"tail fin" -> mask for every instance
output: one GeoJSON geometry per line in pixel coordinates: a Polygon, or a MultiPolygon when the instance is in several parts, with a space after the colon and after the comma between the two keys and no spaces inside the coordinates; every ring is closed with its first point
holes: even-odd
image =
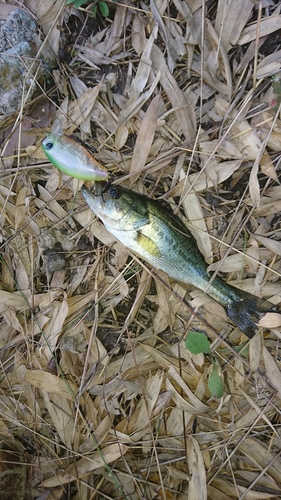
{"type": "Polygon", "coordinates": [[[233,302],[226,310],[228,316],[248,338],[252,338],[256,333],[258,328],[257,325],[261,318],[268,312],[274,312],[281,313],[279,308],[268,301],[252,295],[251,294],[235,288],[235,291],[240,298],[237,302],[233,302]]]}

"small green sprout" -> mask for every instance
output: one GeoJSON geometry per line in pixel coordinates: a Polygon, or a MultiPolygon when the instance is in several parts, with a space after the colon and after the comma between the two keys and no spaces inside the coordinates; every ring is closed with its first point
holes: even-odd
{"type": "Polygon", "coordinates": [[[223,396],[224,390],[223,382],[220,376],[216,367],[218,363],[214,355],[210,350],[210,346],[211,344],[207,337],[204,333],[195,331],[190,331],[186,340],[186,347],[190,352],[194,354],[198,354],[202,353],[211,356],[213,368],[208,380],[208,388],[213,396],[220,398],[223,396]]]}
{"type": "MultiPolygon", "coordinates": [[[[108,17],[109,13],[109,8],[106,1],[98,1],[92,8],[91,12],[92,16],[96,17],[98,8],[104,17],[108,17]]],[[[88,2],[88,0],[67,0],[66,5],[68,5],[73,4],[76,9],[78,9],[88,2]]]]}

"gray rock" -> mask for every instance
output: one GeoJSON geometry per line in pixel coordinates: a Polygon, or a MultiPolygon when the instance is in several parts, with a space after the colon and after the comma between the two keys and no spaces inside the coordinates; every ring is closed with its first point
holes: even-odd
{"type": "Polygon", "coordinates": [[[23,100],[27,102],[31,99],[36,87],[36,80],[53,69],[56,64],[55,58],[50,49],[46,45],[43,49],[38,59],[35,58],[42,44],[39,35],[35,21],[22,9],[16,9],[9,14],[6,21],[0,23],[0,114],[7,114],[19,110],[23,100]]]}

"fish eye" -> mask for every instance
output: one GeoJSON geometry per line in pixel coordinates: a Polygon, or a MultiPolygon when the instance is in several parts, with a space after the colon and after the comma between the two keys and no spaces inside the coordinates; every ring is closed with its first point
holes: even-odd
{"type": "Polygon", "coordinates": [[[53,148],[54,144],[55,143],[49,142],[48,142],[44,145],[46,150],[51,150],[53,148]]]}
{"type": "Polygon", "coordinates": [[[120,194],[117,188],[113,187],[111,187],[108,191],[109,196],[114,199],[118,199],[120,195],[120,194]]]}

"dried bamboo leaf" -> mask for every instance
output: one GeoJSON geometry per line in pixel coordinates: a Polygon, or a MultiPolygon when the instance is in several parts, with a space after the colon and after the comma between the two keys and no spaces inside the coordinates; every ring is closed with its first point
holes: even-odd
{"type": "Polygon", "coordinates": [[[254,373],[255,372],[257,371],[260,365],[262,358],[262,339],[261,335],[256,335],[252,340],[250,343],[249,348],[250,366],[254,373]]]}
{"type": "Polygon", "coordinates": [[[267,248],[272,251],[272,253],[277,255],[281,255],[281,242],[270,238],[268,238],[258,234],[253,234],[252,237],[258,241],[260,243],[267,248]]]}
{"type": "Polygon", "coordinates": [[[133,19],[132,26],[132,45],[138,56],[144,51],[146,44],[145,31],[145,27],[144,22],[140,15],[136,13],[133,19]]]}
{"type": "MultiPolygon", "coordinates": [[[[117,118],[111,113],[109,111],[103,104],[98,101],[95,104],[94,108],[91,113],[91,119],[99,126],[104,130],[105,130],[109,133],[113,133],[116,129],[117,118]]],[[[106,158],[108,162],[108,159],[110,156],[106,158]]]]}
{"type": "Polygon", "coordinates": [[[91,61],[93,64],[94,69],[100,69],[99,66],[103,64],[108,65],[112,65],[112,58],[108,57],[103,53],[97,50],[90,46],[85,46],[77,44],[76,45],[77,50],[78,48],[77,57],[78,57],[83,60],[87,59],[87,61],[91,61]]]}
{"type": "Polygon", "coordinates": [[[29,299],[31,299],[31,295],[30,290],[23,290],[20,292],[10,292],[0,289],[0,311],[1,313],[7,309],[8,308],[13,308],[19,311],[23,311],[29,309],[30,305],[29,304],[29,299]],[[28,292],[27,294],[26,296],[26,292],[28,292]]]}
{"type": "Polygon", "coordinates": [[[57,201],[53,199],[53,195],[50,194],[43,186],[39,185],[38,184],[38,188],[40,192],[40,194],[42,198],[45,202],[48,202],[48,207],[59,220],[64,219],[68,217],[68,214],[61,206],[57,201]]]}
{"type": "MultiPolygon", "coordinates": [[[[258,416],[259,414],[261,417],[265,422],[272,430],[273,434],[276,432],[273,425],[272,424],[269,419],[264,413],[262,408],[260,408],[250,396],[244,391],[239,387],[239,391],[243,396],[250,404],[256,412],[258,416]]],[[[240,422],[241,426],[240,428],[243,427],[242,422],[240,422]]],[[[251,420],[249,420],[250,423],[253,419],[253,416],[251,420]]],[[[239,427],[240,426],[236,426],[237,430],[239,427]]]]}
{"type": "MultiPolygon", "coordinates": [[[[163,284],[156,279],[155,286],[156,284],[158,308],[155,316],[153,322],[153,328],[156,336],[157,335],[170,325],[171,329],[174,322],[172,313],[169,306],[169,298],[170,294],[163,285],[163,284]]],[[[166,273],[157,272],[162,279],[166,279],[166,273]]]]}
{"type": "Polygon", "coordinates": [[[187,141],[191,140],[195,136],[196,124],[196,119],[194,110],[189,100],[188,96],[181,91],[176,81],[169,71],[162,53],[160,49],[154,44],[151,53],[151,58],[155,68],[160,72],[160,82],[164,89],[174,109],[178,123],[184,134],[187,141]]]}
{"type": "Polygon", "coordinates": [[[255,161],[251,170],[249,181],[249,190],[250,196],[254,204],[259,208],[260,200],[260,188],[258,179],[259,161],[259,156],[258,156],[255,161]]]}
{"type": "Polygon", "coordinates": [[[268,152],[265,150],[260,160],[260,164],[262,173],[266,175],[272,179],[276,182],[279,183],[278,175],[277,174],[274,165],[268,152]]]}
{"type": "Polygon", "coordinates": [[[32,4],[30,8],[32,12],[36,17],[48,39],[48,43],[54,53],[58,56],[59,49],[60,31],[57,26],[57,24],[61,24],[62,20],[62,14],[64,6],[59,3],[55,3],[51,0],[37,2],[33,0],[28,0],[32,4]]]}
{"type": "Polygon", "coordinates": [[[139,280],[139,284],[136,296],[132,306],[130,310],[124,323],[123,330],[124,331],[125,331],[134,319],[137,314],[138,314],[140,307],[147,295],[147,293],[150,287],[151,279],[151,274],[145,269],[143,269],[139,280]]]}
{"type": "Polygon", "coordinates": [[[274,454],[270,453],[265,445],[255,438],[245,438],[239,445],[239,450],[246,455],[255,466],[255,468],[258,464],[258,469],[263,470],[266,466],[267,470],[267,475],[272,478],[280,487],[281,462],[279,457],[275,460],[274,454]],[[269,463],[273,464],[268,467],[269,463]]]}
{"type": "Polygon", "coordinates": [[[258,64],[257,69],[257,78],[265,78],[265,77],[274,75],[280,71],[281,65],[281,51],[279,50],[267,56],[258,64]]]}
{"type": "Polygon", "coordinates": [[[52,308],[52,315],[48,324],[46,325],[42,334],[42,340],[43,344],[42,351],[48,361],[53,356],[53,352],[56,346],[64,324],[66,318],[68,313],[68,302],[65,298],[62,302],[53,301],[52,308]]]}
{"type": "Polygon", "coordinates": [[[70,482],[86,476],[92,473],[97,469],[104,467],[106,471],[106,465],[115,461],[126,453],[129,448],[123,444],[113,443],[89,456],[76,461],[72,464],[63,472],[43,482],[42,486],[46,488],[56,487],[60,485],[69,483],[70,482]]]}
{"type": "Polygon", "coordinates": [[[138,66],[136,75],[132,83],[130,90],[130,96],[124,110],[121,110],[119,117],[119,121],[123,119],[123,113],[130,114],[126,110],[126,108],[131,107],[133,103],[139,99],[144,89],[147,84],[151,71],[152,64],[151,57],[151,52],[152,48],[156,35],[156,30],[154,29],[149,38],[146,42],[146,45],[142,54],[140,62],[138,66]]]}
{"type": "Polygon", "coordinates": [[[218,66],[220,61],[218,61],[218,53],[221,57],[221,65],[224,67],[220,70],[220,74],[222,73],[226,79],[228,91],[228,97],[230,101],[232,93],[232,82],[231,71],[229,61],[224,46],[220,43],[220,39],[213,26],[210,21],[206,18],[207,32],[210,38],[211,43],[214,47],[208,57],[207,62],[208,68],[211,74],[214,76],[218,73],[218,66]]]}
{"type": "Polygon", "coordinates": [[[181,436],[185,431],[185,425],[187,426],[189,423],[194,417],[191,413],[185,412],[184,413],[184,421],[183,418],[183,411],[176,407],[172,407],[165,423],[166,430],[165,434],[169,437],[174,437],[181,436]]]}
{"type": "Polygon", "coordinates": [[[120,150],[125,144],[127,140],[129,134],[129,130],[128,129],[125,125],[121,125],[117,128],[115,136],[115,146],[117,150],[120,150]]]}
{"type": "Polygon", "coordinates": [[[281,396],[281,374],[279,369],[274,359],[265,346],[263,349],[263,356],[267,375],[272,385],[279,393],[281,396]]]}
{"type": "MultiPolygon", "coordinates": [[[[167,65],[170,72],[173,73],[174,67],[174,62],[171,54],[169,42],[170,42],[167,30],[157,6],[157,5],[154,0],[151,0],[150,4],[151,12],[154,18],[158,24],[164,40],[166,46],[167,54],[167,65]]],[[[162,6],[162,13],[165,9],[165,2],[160,2],[162,3],[161,8],[162,6]]],[[[169,31],[169,36],[170,34],[170,29],[169,31]]]]}
{"type": "Polygon", "coordinates": [[[114,17],[113,23],[111,24],[109,36],[106,42],[106,54],[109,55],[114,49],[116,42],[120,40],[122,35],[123,30],[126,23],[125,24],[126,13],[127,15],[126,9],[125,9],[121,6],[117,5],[114,17]]]}
{"type": "Polygon", "coordinates": [[[241,35],[238,40],[238,44],[241,45],[248,43],[251,41],[256,39],[257,33],[259,33],[259,37],[263,37],[280,29],[281,29],[281,15],[277,14],[261,20],[259,27],[258,26],[258,22],[255,22],[249,26],[248,26],[242,31],[241,35]]]}
{"type": "Polygon", "coordinates": [[[62,398],[69,399],[73,401],[75,400],[75,396],[77,392],[77,387],[73,383],[68,380],[65,380],[58,376],[46,371],[40,370],[26,370],[24,380],[28,383],[51,394],[55,394],[62,397],[62,398]]]}
{"type": "Polygon", "coordinates": [[[128,101],[126,106],[120,111],[117,128],[118,127],[124,124],[128,120],[134,117],[135,115],[152,95],[159,81],[160,77],[160,72],[158,72],[155,77],[148,91],[142,93],[136,100],[132,101],[131,98],[128,101]]]}
{"type": "Polygon", "coordinates": [[[27,272],[31,269],[26,269],[22,261],[17,254],[14,257],[14,263],[16,280],[18,285],[18,288],[23,290],[28,289],[30,281],[31,273],[29,272],[29,273],[27,272]]]}
{"type": "Polygon", "coordinates": [[[182,204],[184,208],[185,213],[187,217],[190,222],[190,228],[197,242],[199,250],[204,256],[207,263],[211,263],[213,259],[213,255],[211,239],[207,229],[201,204],[197,195],[195,191],[193,190],[184,197],[182,204]]]}
{"type": "Polygon", "coordinates": [[[266,328],[270,328],[272,329],[277,328],[281,326],[281,314],[275,313],[266,313],[263,318],[259,321],[258,326],[261,327],[266,328]]]}
{"type": "Polygon", "coordinates": [[[216,17],[215,28],[220,38],[222,44],[227,52],[234,46],[237,44],[242,31],[249,19],[254,7],[251,0],[239,0],[234,3],[226,2],[223,0],[219,0],[216,17]]]}
{"type": "Polygon", "coordinates": [[[79,446],[79,453],[83,454],[87,454],[94,451],[98,447],[99,447],[108,435],[111,429],[112,425],[112,419],[110,415],[106,415],[104,419],[100,423],[96,429],[95,429],[93,434],[91,433],[87,439],[79,446]]]}
{"type": "Polygon", "coordinates": [[[194,437],[190,436],[187,441],[187,458],[190,477],[189,485],[188,490],[188,496],[189,500],[207,500],[207,493],[206,474],[204,462],[201,450],[197,441],[194,437]]]}
{"type": "Polygon", "coordinates": [[[243,254],[237,253],[236,254],[227,256],[223,261],[224,262],[218,261],[208,266],[208,272],[212,272],[219,268],[220,272],[241,272],[245,265],[245,257],[243,254]]]}
{"type": "Polygon", "coordinates": [[[190,400],[192,404],[196,407],[199,412],[202,413],[206,412],[208,410],[208,406],[203,403],[202,402],[190,389],[180,376],[174,366],[171,366],[168,371],[168,373],[183,390],[190,400]]]}
{"type": "MultiPolygon", "coordinates": [[[[169,193],[169,195],[174,196],[184,196],[184,193],[188,191],[191,187],[197,192],[203,191],[205,189],[214,186],[214,183],[209,178],[202,174],[195,173],[190,175],[188,181],[184,180],[180,181],[169,193]],[[185,186],[185,190],[183,193],[183,186],[185,186]]],[[[230,177],[237,170],[238,170],[243,160],[235,160],[233,161],[228,161],[222,162],[216,166],[215,172],[217,177],[218,184],[223,182],[230,177]]]]}
{"type": "MultiPolygon", "coordinates": [[[[160,393],[161,386],[163,382],[164,374],[163,370],[157,370],[156,374],[150,376],[147,380],[145,386],[145,397],[142,398],[139,404],[138,411],[139,411],[137,419],[135,425],[136,430],[142,429],[148,427],[152,417],[152,412],[160,393]]],[[[139,438],[135,433],[132,437],[134,441],[139,438]]]]}
{"type": "Polygon", "coordinates": [[[93,109],[101,87],[101,82],[95,87],[91,88],[84,92],[81,96],[74,100],[69,103],[67,114],[70,125],[67,129],[67,133],[70,134],[79,126],[83,123],[88,123],[89,127],[89,120],[91,116],[93,109]]]}
{"type": "Polygon", "coordinates": [[[77,449],[79,436],[77,432],[74,432],[75,428],[74,416],[72,409],[72,404],[71,407],[66,399],[54,394],[50,397],[48,393],[44,391],[42,391],[44,402],[52,422],[52,424],[55,428],[62,442],[70,449],[77,449]]]}
{"type": "Polygon", "coordinates": [[[154,137],[155,132],[157,124],[159,102],[160,98],[159,94],[154,97],[150,103],[142,121],[140,128],[138,132],[137,138],[134,149],[130,167],[130,173],[134,173],[137,169],[138,174],[131,177],[130,182],[131,184],[135,182],[138,178],[140,174],[141,169],[144,167],[147,160],[154,137]]]}
{"type": "Polygon", "coordinates": [[[184,399],[174,387],[171,382],[167,379],[166,382],[166,387],[167,391],[170,391],[172,399],[173,399],[177,407],[178,408],[183,411],[190,413],[192,415],[197,415],[201,413],[201,410],[189,403],[184,399]]]}

